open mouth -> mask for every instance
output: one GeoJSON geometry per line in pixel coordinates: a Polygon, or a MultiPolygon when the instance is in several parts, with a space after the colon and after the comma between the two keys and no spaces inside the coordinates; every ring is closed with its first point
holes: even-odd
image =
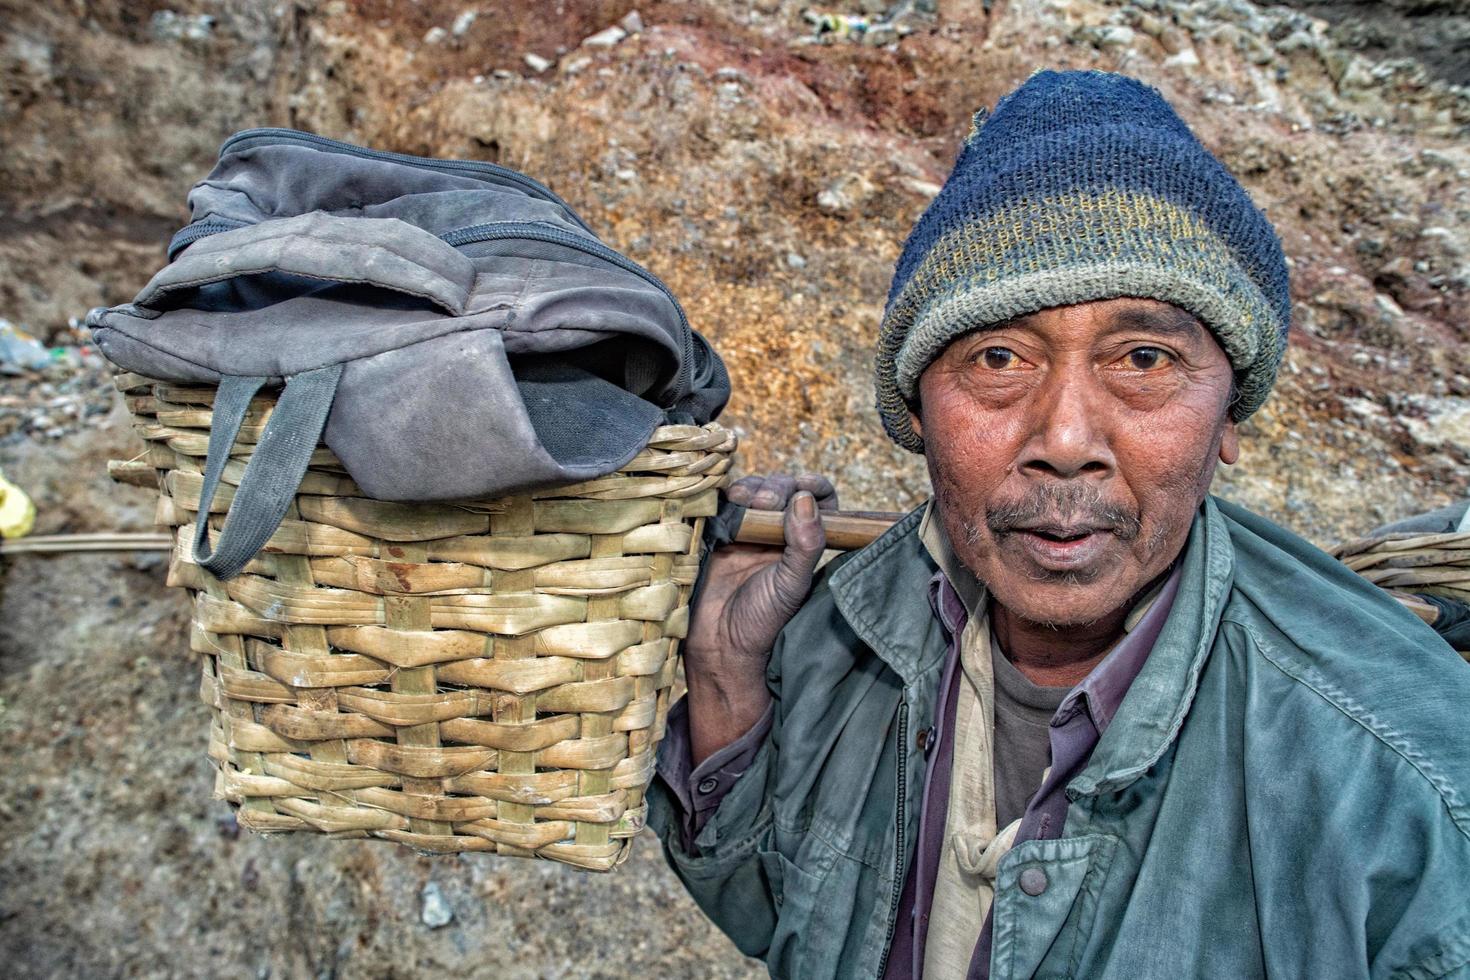
{"type": "Polygon", "coordinates": [[[1064,543],[1082,540],[1097,531],[1092,528],[1081,528],[1069,529],[1045,527],[1024,529],[1029,533],[1048,541],[1064,543]]]}
{"type": "Polygon", "coordinates": [[[1018,529],[1016,538],[1031,560],[1041,567],[1054,571],[1074,571],[1090,566],[1102,557],[1112,537],[1107,528],[1046,526],[1018,529]]]}

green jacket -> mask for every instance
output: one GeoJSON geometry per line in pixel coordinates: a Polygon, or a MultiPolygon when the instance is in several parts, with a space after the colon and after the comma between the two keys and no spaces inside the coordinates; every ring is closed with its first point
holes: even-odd
{"type": "MultiPolygon", "coordinates": [[[[1183,977],[1470,978],[1470,670],[1449,646],[1388,596],[1309,544],[1234,505],[1207,499],[1190,529],[1179,595],[1154,649],[1084,771],[1067,787],[1071,804],[1061,839],[1022,842],[1000,864],[995,900],[992,977],[1179,978],[1183,977]],[[1044,870],[1050,885],[1034,898],[1019,889],[1020,872],[1035,865],[1044,870]]],[[[873,544],[830,564],[775,646],[767,675],[776,705],[772,734],[696,839],[697,855],[680,849],[673,796],[656,780],[649,814],[672,866],[703,910],[746,954],[763,958],[777,978],[875,978],[883,971],[905,871],[913,857],[924,766],[915,734],[931,725],[946,641],[928,605],[927,584],[935,568],[917,536],[921,507],[873,544]]]]}

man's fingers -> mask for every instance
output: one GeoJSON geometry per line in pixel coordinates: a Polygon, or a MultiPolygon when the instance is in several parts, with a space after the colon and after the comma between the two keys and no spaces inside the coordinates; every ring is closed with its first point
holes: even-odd
{"type": "Polygon", "coordinates": [[[819,508],[825,510],[838,510],[837,490],[828,478],[819,474],[807,474],[799,475],[795,479],[795,488],[800,491],[805,491],[811,493],[815,499],[819,508]]]}
{"type": "Polygon", "coordinates": [[[773,474],[766,477],[762,485],[753,495],[749,506],[763,510],[780,510],[785,508],[796,488],[796,479],[787,474],[773,474]]]}
{"type": "Polygon", "coordinates": [[[805,491],[797,493],[786,510],[784,525],[786,542],[782,555],[774,570],[777,597],[787,609],[794,611],[809,591],[814,572],[825,547],[825,532],[818,515],[815,498],[805,491]]]}
{"type": "MultiPolygon", "coordinates": [[[[754,655],[769,650],[779,632],[802,605],[810,591],[815,571],[825,547],[825,532],[820,519],[816,498],[809,491],[794,491],[795,478],[783,476],[765,478],[761,489],[766,490],[774,478],[776,492],[788,497],[783,516],[785,545],[774,563],[767,557],[758,571],[743,578],[726,605],[710,607],[719,620],[717,631],[723,634],[727,645],[754,655]]],[[[708,584],[691,627],[691,641],[701,635],[706,609],[704,603],[712,599],[708,584]]],[[[770,557],[770,550],[760,548],[770,557]]]]}
{"type": "Polygon", "coordinates": [[[817,507],[825,511],[834,511],[838,509],[837,491],[829,479],[819,474],[805,474],[794,476],[784,473],[765,475],[748,475],[734,482],[726,491],[727,498],[737,504],[759,510],[785,510],[796,493],[805,492],[812,496],[817,507]]]}
{"type": "Polygon", "coordinates": [[[726,491],[726,496],[735,503],[744,506],[749,506],[752,497],[760,488],[764,481],[764,477],[758,475],[744,476],[733,483],[726,491]]]}

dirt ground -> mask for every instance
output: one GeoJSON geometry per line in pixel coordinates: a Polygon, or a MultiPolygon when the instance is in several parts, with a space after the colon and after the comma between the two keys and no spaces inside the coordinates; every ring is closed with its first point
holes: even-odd
{"type": "MultiPolygon", "coordinates": [[[[927,494],[923,463],[888,444],[872,410],[871,348],[902,238],[942,182],[972,115],[1042,66],[1121,69],[1159,86],[1277,224],[1293,266],[1294,337],[1276,394],[1243,431],[1243,457],[1215,489],[1325,545],[1470,492],[1470,54],[1470,3],[1319,3],[1266,7],[1239,0],[1121,0],[834,2],[827,8],[876,20],[870,39],[816,39],[799,3],[782,0],[600,0],[490,5],[458,0],[181,0],[172,7],[116,0],[0,1],[0,316],[60,351],[46,371],[0,376],[0,469],[31,492],[40,510],[36,533],[151,529],[151,494],[108,482],[104,464],[142,448],[78,321],[89,307],[129,299],[161,262],[163,241],[186,220],[185,195],[233,130],[283,124],[397,151],[498,161],[539,177],[572,203],[604,238],[666,279],[730,366],[736,393],[724,420],[742,435],[743,470],[808,469],[831,474],[849,508],[906,509],[927,494]],[[636,10],[643,26],[608,48],[580,43],[636,10]]],[[[16,556],[0,573],[0,956],[10,976],[499,977],[745,977],[764,973],[699,916],[647,836],[617,873],[602,876],[489,856],[427,859],[388,844],[242,834],[212,788],[184,595],[164,587],[163,555],[16,556]]]]}

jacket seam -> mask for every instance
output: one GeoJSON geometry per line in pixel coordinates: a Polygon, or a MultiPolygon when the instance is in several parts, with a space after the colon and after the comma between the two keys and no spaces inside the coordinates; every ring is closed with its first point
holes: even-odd
{"type": "MultiPolygon", "coordinates": [[[[1079,797],[1114,791],[1127,786],[1156,765],[1177,739],[1193,707],[1203,672],[1214,648],[1212,640],[1224,618],[1213,611],[1223,609],[1230,593],[1234,570],[1234,552],[1229,547],[1228,519],[1214,507],[1213,498],[1207,496],[1202,504],[1206,534],[1217,534],[1222,544],[1206,548],[1204,557],[1205,601],[1203,608],[1210,624],[1201,634],[1191,657],[1178,704],[1172,711],[1168,725],[1158,743],[1139,761],[1124,768],[1113,768],[1085,783],[1081,774],[1067,786],[1067,796],[1075,801],[1074,788],[1079,797]]],[[[1093,765],[1089,762],[1084,775],[1093,765]]]]}
{"type": "MultiPolygon", "coordinates": [[[[775,826],[768,808],[766,815],[757,819],[751,831],[732,841],[717,843],[714,848],[701,848],[699,855],[691,855],[679,848],[677,855],[677,862],[681,871],[693,877],[704,878],[719,877],[736,868],[759,850],[760,839],[767,829],[775,826]]],[[[664,841],[671,852],[676,849],[664,841]]]]}
{"type": "Polygon", "coordinates": [[[798,837],[810,837],[821,843],[839,858],[852,861],[879,873],[885,873],[885,868],[853,852],[851,840],[842,845],[829,834],[817,828],[816,823],[810,820],[805,822],[788,820],[773,812],[772,827],[779,832],[798,837]]]}
{"type": "Polygon", "coordinates": [[[1411,965],[1397,970],[1389,976],[1389,980],[1416,980],[1421,977],[1425,980],[1434,980],[1448,976],[1452,973],[1470,964],[1470,937],[1466,937],[1462,934],[1462,951],[1459,958],[1447,966],[1430,968],[1429,963],[1439,957],[1444,956],[1447,950],[1452,950],[1454,944],[1444,944],[1433,953],[1411,965]]]}
{"type": "Polygon", "coordinates": [[[820,842],[830,851],[834,854],[836,859],[848,860],[863,866],[881,875],[886,869],[852,852],[850,846],[840,846],[826,835],[818,831],[814,827],[808,829],[806,833],[820,842]]]}
{"type": "Polygon", "coordinates": [[[1319,680],[1314,681],[1291,669],[1271,654],[1268,645],[1252,626],[1239,620],[1222,618],[1222,622],[1237,626],[1250,636],[1259,654],[1281,672],[1310,690],[1408,764],[1430,785],[1450,816],[1451,821],[1466,839],[1470,841],[1470,828],[1464,824],[1458,811],[1462,808],[1453,797],[1453,792],[1430,766],[1429,761],[1421,756],[1411,745],[1405,744],[1390,731],[1381,730],[1356,713],[1369,714],[1367,710],[1348,694],[1319,680]]]}

